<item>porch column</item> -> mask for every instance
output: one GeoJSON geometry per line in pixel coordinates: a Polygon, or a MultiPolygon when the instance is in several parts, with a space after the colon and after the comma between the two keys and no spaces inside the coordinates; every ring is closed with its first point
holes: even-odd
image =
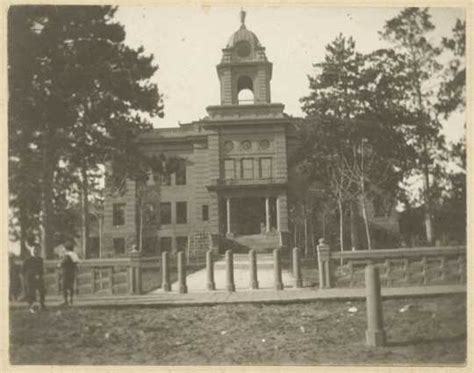
{"type": "Polygon", "coordinates": [[[266,231],[267,233],[270,232],[270,204],[269,197],[266,197],[265,199],[266,217],[266,231]]]}
{"type": "Polygon", "coordinates": [[[231,228],[230,207],[230,198],[226,198],[226,206],[227,224],[227,234],[230,235],[231,233],[231,228]]]}
{"type": "Polygon", "coordinates": [[[279,233],[280,229],[280,199],[278,196],[275,201],[276,205],[276,212],[277,230],[279,233]]]}

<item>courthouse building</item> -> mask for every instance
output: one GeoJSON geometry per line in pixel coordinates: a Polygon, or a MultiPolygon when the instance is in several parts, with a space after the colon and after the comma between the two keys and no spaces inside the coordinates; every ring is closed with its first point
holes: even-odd
{"type": "Polygon", "coordinates": [[[232,34],[222,53],[221,61],[217,66],[217,74],[220,87],[220,104],[207,107],[207,117],[194,122],[182,124],[177,128],[152,129],[139,137],[143,152],[148,155],[176,157],[182,160],[177,171],[169,175],[163,174],[157,181],[151,177],[147,187],[145,213],[141,215],[143,205],[138,206],[139,192],[134,181],[127,181],[125,190],[106,197],[104,216],[103,251],[104,256],[125,255],[137,242],[137,237],[143,236],[143,252],[156,254],[164,250],[175,251],[186,250],[190,253],[202,253],[210,247],[237,247],[264,249],[272,248],[287,244],[289,238],[288,215],[288,159],[298,145],[293,119],[284,113],[284,104],[271,101],[272,63],[267,59],[264,47],[254,33],[248,30],[245,24],[245,13],[241,13],[241,27],[232,34]]]}

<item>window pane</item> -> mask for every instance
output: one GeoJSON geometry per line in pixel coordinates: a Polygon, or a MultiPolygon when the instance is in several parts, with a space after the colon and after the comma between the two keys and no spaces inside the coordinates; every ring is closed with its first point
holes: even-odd
{"type": "Polygon", "coordinates": [[[124,254],[125,252],[125,239],[123,238],[114,238],[113,241],[113,246],[115,254],[124,254]]]}
{"type": "Polygon", "coordinates": [[[161,237],[160,240],[160,248],[161,252],[167,251],[170,252],[172,248],[172,238],[170,237],[161,237]]]}
{"type": "Polygon", "coordinates": [[[224,169],[225,178],[228,179],[234,179],[235,177],[235,161],[231,159],[228,159],[224,161],[224,165],[225,171],[224,169]]]}
{"type": "Polygon", "coordinates": [[[162,202],[164,203],[160,203],[160,223],[163,224],[171,224],[171,203],[169,202],[162,202]]]}
{"type": "Polygon", "coordinates": [[[176,237],[176,248],[178,252],[181,251],[185,251],[187,248],[188,241],[188,237],[186,236],[180,236],[176,237]]]}
{"type": "Polygon", "coordinates": [[[176,215],[177,213],[176,219],[176,223],[179,224],[185,224],[187,221],[187,206],[186,202],[177,202],[176,205],[176,215]]]}
{"type": "Polygon", "coordinates": [[[204,221],[208,221],[209,219],[209,214],[208,205],[203,205],[202,208],[202,220],[204,221]]]}
{"type": "Polygon", "coordinates": [[[242,178],[247,179],[252,179],[253,177],[253,159],[242,159],[241,165],[242,164],[241,174],[242,178]]]}
{"type": "Polygon", "coordinates": [[[125,204],[121,203],[119,204],[113,204],[113,225],[116,226],[120,226],[125,224],[125,204]]]}
{"type": "Polygon", "coordinates": [[[271,169],[272,167],[271,158],[261,158],[260,161],[260,178],[271,178],[271,169]]]}
{"type": "Polygon", "coordinates": [[[176,173],[176,185],[186,185],[186,164],[185,160],[180,160],[179,162],[178,169],[176,173]]]}
{"type": "Polygon", "coordinates": [[[170,174],[161,174],[160,177],[160,185],[164,186],[168,186],[171,185],[171,178],[170,174]]]}

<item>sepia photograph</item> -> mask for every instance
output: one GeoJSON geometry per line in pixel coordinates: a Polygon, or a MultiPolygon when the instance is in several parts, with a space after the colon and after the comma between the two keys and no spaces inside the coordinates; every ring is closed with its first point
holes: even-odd
{"type": "Polygon", "coordinates": [[[8,181],[8,234],[4,256],[8,255],[8,283],[6,360],[10,368],[29,366],[61,366],[64,371],[74,366],[219,366],[274,366],[278,367],[365,366],[465,367],[468,362],[467,282],[466,93],[466,7],[338,5],[165,3],[140,5],[11,5],[6,9],[6,85],[8,181]]]}

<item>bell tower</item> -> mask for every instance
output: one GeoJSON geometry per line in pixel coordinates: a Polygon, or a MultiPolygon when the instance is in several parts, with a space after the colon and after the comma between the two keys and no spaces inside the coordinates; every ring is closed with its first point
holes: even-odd
{"type": "Polygon", "coordinates": [[[223,51],[221,62],[217,67],[217,71],[220,82],[221,91],[221,105],[256,104],[263,104],[271,102],[270,84],[272,73],[272,64],[266,59],[265,50],[254,33],[247,29],[245,24],[246,12],[242,10],[240,14],[241,27],[233,33],[223,51]]]}

